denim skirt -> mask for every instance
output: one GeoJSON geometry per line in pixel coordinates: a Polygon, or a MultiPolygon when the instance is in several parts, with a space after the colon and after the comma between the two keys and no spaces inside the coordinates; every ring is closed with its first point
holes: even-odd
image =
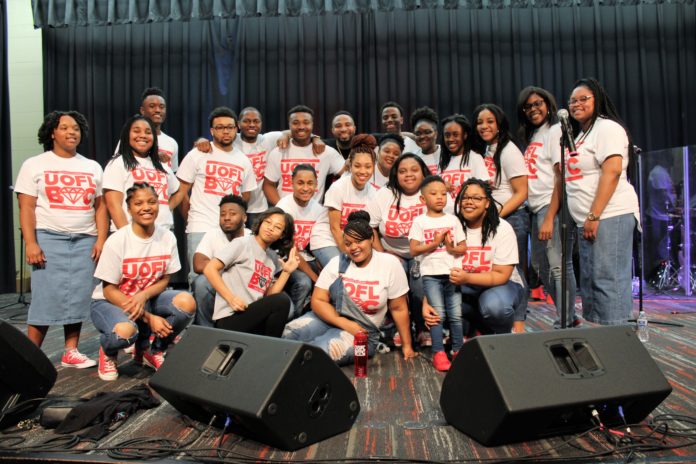
{"type": "Polygon", "coordinates": [[[40,326],[53,325],[63,325],[83,322],[89,319],[91,296],[96,284],[94,277],[95,264],[89,256],[96,241],[96,236],[81,234],[73,234],[41,229],[36,231],[37,241],[46,258],[45,266],[41,268],[33,265],[31,277],[31,302],[28,314],[28,324],[40,326]]]}

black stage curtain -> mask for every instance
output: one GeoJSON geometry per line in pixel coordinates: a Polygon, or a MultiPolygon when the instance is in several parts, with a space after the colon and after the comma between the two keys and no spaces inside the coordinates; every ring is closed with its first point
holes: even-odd
{"type": "Polygon", "coordinates": [[[206,115],[215,106],[225,104],[237,110],[246,105],[255,105],[265,114],[265,130],[286,128],[285,112],[295,104],[306,103],[317,111],[315,131],[326,135],[330,116],[340,108],[353,112],[360,131],[378,130],[378,106],[386,100],[397,100],[410,111],[421,105],[432,105],[442,117],[457,111],[469,114],[475,105],[486,101],[500,103],[514,122],[517,92],[525,86],[534,84],[549,89],[564,106],[576,77],[596,76],[605,86],[628,125],[637,144],[648,150],[696,143],[696,97],[692,80],[696,73],[696,9],[684,3],[649,4],[580,7],[430,10],[313,16],[220,19],[201,21],[44,30],[44,95],[46,110],[74,108],[87,114],[93,129],[89,142],[96,158],[104,161],[112,151],[122,121],[139,107],[138,95],[145,86],[158,85],[165,89],[170,112],[164,129],[178,140],[184,153],[196,136],[207,133],[206,115]]]}
{"type": "Polygon", "coordinates": [[[495,9],[511,7],[522,8],[530,7],[579,6],[626,4],[653,3],[686,3],[693,4],[693,0],[425,0],[32,0],[35,27],[89,26],[179,21],[187,21],[193,19],[203,19],[266,16],[289,16],[378,12],[440,8],[448,10],[461,8],[468,9],[491,8],[495,9]]]}
{"type": "Polygon", "coordinates": [[[13,181],[12,176],[11,138],[10,125],[8,70],[7,33],[7,12],[5,0],[0,0],[0,147],[0,189],[3,193],[0,196],[0,250],[0,279],[0,293],[10,293],[16,291],[16,272],[14,246],[13,221],[13,205],[14,195],[9,191],[13,181]]]}

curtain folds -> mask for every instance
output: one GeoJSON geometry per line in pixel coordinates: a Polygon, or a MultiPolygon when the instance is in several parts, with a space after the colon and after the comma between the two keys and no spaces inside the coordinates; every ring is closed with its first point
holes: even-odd
{"type": "Polygon", "coordinates": [[[412,11],[422,9],[439,9],[443,10],[462,9],[544,8],[553,7],[627,5],[672,3],[693,5],[693,0],[32,0],[35,27],[95,26],[213,19],[220,18],[267,16],[291,16],[399,11],[412,11]]]}
{"type": "Polygon", "coordinates": [[[315,109],[315,132],[328,135],[331,115],[342,108],[354,114],[359,132],[379,130],[378,107],[386,100],[397,100],[409,111],[426,104],[437,109],[441,117],[457,112],[470,115],[475,105],[488,101],[500,104],[516,127],[516,97],[526,85],[538,85],[552,91],[563,108],[576,78],[594,76],[603,83],[628,125],[636,143],[646,150],[696,144],[696,96],[692,81],[696,73],[696,10],[690,6],[677,3],[556,8],[427,10],[315,16],[221,19],[198,21],[100,27],[44,29],[44,109],[76,109],[87,115],[92,129],[89,139],[90,151],[103,164],[112,152],[124,119],[138,109],[141,89],[156,84],[167,93],[168,115],[163,129],[178,140],[182,157],[197,136],[208,134],[206,115],[217,105],[227,105],[238,111],[249,104],[260,109],[264,116],[264,130],[286,129],[286,110],[302,102],[315,109]]]}

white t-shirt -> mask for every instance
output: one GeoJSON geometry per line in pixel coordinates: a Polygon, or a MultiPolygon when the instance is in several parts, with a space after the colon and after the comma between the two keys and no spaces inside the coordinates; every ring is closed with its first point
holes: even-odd
{"type": "Polygon", "coordinates": [[[386,250],[405,258],[411,258],[408,235],[414,218],[426,212],[425,204],[421,200],[419,191],[412,195],[402,194],[398,212],[396,207],[397,200],[392,191],[386,187],[382,187],[376,194],[375,199],[371,201],[367,209],[370,216],[370,226],[378,229],[381,236],[381,243],[386,250]]]}
{"type": "MultiPolygon", "coordinates": [[[[233,240],[230,244],[215,254],[214,258],[219,260],[225,265],[221,274],[222,279],[231,292],[247,304],[253,303],[265,295],[272,282],[274,275],[280,270],[276,253],[271,250],[266,251],[259,245],[254,235],[233,240]]],[[[217,320],[232,315],[234,311],[223,297],[218,293],[215,300],[213,320],[217,320]]]]}
{"type": "Polygon", "coordinates": [[[464,182],[471,178],[476,178],[488,181],[490,177],[482,156],[478,152],[470,151],[467,163],[461,166],[463,155],[458,155],[451,158],[449,164],[439,175],[447,182],[458,187],[452,194],[452,198],[455,198],[464,182]]]}
{"type": "Polygon", "coordinates": [[[436,175],[439,170],[439,165],[441,149],[440,145],[437,145],[436,151],[431,154],[424,155],[420,147],[417,147],[416,151],[413,153],[417,155],[425,162],[432,175],[436,175]]]}
{"type": "Polygon", "coordinates": [[[105,243],[104,247],[96,268],[94,276],[101,281],[92,293],[92,299],[105,299],[103,292],[103,281],[116,285],[123,294],[131,296],[151,286],[161,279],[166,275],[174,274],[181,269],[177,248],[177,242],[173,233],[168,229],[157,226],[152,236],[146,239],[138,237],[132,230],[132,225],[128,225],[111,234],[105,243]]]}
{"type": "Polygon", "coordinates": [[[387,185],[389,179],[389,175],[385,176],[383,175],[377,166],[375,166],[372,180],[370,182],[376,191],[387,185]]]}
{"type": "MultiPolygon", "coordinates": [[[[158,152],[159,158],[162,164],[169,167],[174,173],[178,168],[178,144],[175,139],[174,139],[163,132],[157,135],[158,152]]],[[[120,142],[119,140],[114,151],[114,156],[118,156],[119,152],[120,142]]]]}
{"type": "Polygon", "coordinates": [[[550,205],[554,184],[553,155],[554,150],[558,151],[560,157],[560,149],[561,127],[559,123],[552,126],[546,123],[535,131],[524,154],[528,172],[528,203],[532,212],[536,213],[545,206],[550,205]]]}
{"type": "Polygon", "coordinates": [[[224,151],[212,144],[212,153],[206,154],[194,148],[185,156],[178,171],[177,175],[182,181],[193,184],[186,233],[195,233],[206,232],[219,226],[219,203],[222,197],[231,194],[240,195],[245,192],[252,192],[257,186],[252,165],[248,158],[236,148],[229,152],[224,151]]]}
{"type": "MultiPolygon", "coordinates": [[[[426,214],[422,214],[414,219],[409,235],[409,240],[416,240],[422,243],[428,244],[432,243],[435,235],[442,232],[449,231],[455,246],[465,239],[464,232],[461,224],[455,215],[445,213],[442,217],[431,217],[426,214]]],[[[421,274],[430,276],[443,275],[449,275],[451,268],[455,266],[456,256],[448,252],[443,242],[437,248],[430,252],[419,256],[421,274]]]]}
{"type": "MultiPolygon", "coordinates": [[[[353,301],[376,326],[380,326],[386,314],[388,307],[388,300],[397,298],[406,294],[409,290],[407,277],[399,260],[394,256],[373,250],[370,262],[364,267],[357,267],[352,261],[343,275],[343,281],[346,292],[353,301]]],[[[315,286],[327,290],[339,276],[339,257],[334,257],[321,272],[315,286]]]]}
{"type": "Polygon", "coordinates": [[[69,158],[60,157],[51,151],[48,151],[23,161],[14,186],[14,192],[28,195],[37,198],[35,211],[36,229],[45,229],[59,232],[97,235],[94,205],[95,199],[102,195],[102,170],[98,163],[79,154],[69,158]]]}
{"type": "Polygon", "coordinates": [[[519,284],[524,285],[516,266],[519,260],[516,236],[512,227],[508,222],[501,218],[497,231],[494,237],[489,237],[484,247],[482,244],[482,228],[474,229],[466,227],[466,236],[467,250],[459,261],[463,269],[471,273],[480,273],[492,271],[493,265],[513,265],[513,271],[511,275],[510,280],[519,284]]]}
{"type": "Polygon", "coordinates": [[[161,162],[166,165],[174,172],[176,172],[178,168],[178,143],[173,138],[161,131],[157,136],[158,150],[159,157],[161,162]]]}
{"type": "Polygon", "coordinates": [[[413,139],[407,136],[403,135],[404,145],[404,147],[403,154],[408,153],[416,154],[417,151],[420,151],[420,149],[416,143],[413,139]]]}
{"type": "MultiPolygon", "coordinates": [[[[167,228],[173,227],[173,216],[168,203],[170,196],[178,190],[180,183],[169,167],[163,164],[164,172],[156,170],[150,158],[135,157],[140,167],[128,171],[122,157],[119,156],[109,161],[104,171],[103,189],[117,191],[123,194],[122,206],[130,223],[131,219],[127,212],[126,191],[136,183],[148,182],[158,193],[159,209],[156,224],[167,228]]],[[[112,220],[110,229],[115,232],[116,228],[112,220]]]]}
{"type": "MultiPolygon", "coordinates": [[[[584,224],[595,196],[601,172],[601,165],[610,155],[620,155],[622,159],[622,171],[616,188],[600,217],[604,219],[632,212],[639,221],[639,212],[638,199],[634,189],[627,179],[628,153],[628,138],[626,132],[621,125],[611,120],[603,118],[597,118],[591,131],[586,135],[581,131],[576,138],[577,156],[569,157],[566,162],[566,175],[565,179],[569,210],[573,219],[579,227],[584,224]]],[[[554,157],[554,163],[560,162],[560,153],[554,157]]]]}
{"type": "Polygon", "coordinates": [[[340,226],[342,230],[347,223],[347,219],[350,213],[357,211],[365,210],[368,204],[372,202],[375,197],[375,190],[368,181],[362,190],[357,190],[352,183],[351,176],[343,176],[332,184],[325,196],[324,205],[328,208],[332,208],[341,212],[341,217],[340,226]]]}
{"type": "MultiPolygon", "coordinates": [[[[289,195],[280,199],[276,206],[280,208],[293,217],[295,229],[294,238],[294,242],[298,250],[306,261],[310,261],[315,258],[307,252],[307,247],[309,246],[315,224],[319,221],[325,220],[324,222],[328,224],[328,218],[326,208],[312,198],[304,208],[295,202],[293,195],[289,195]]],[[[325,246],[335,245],[332,239],[330,244],[325,246]]]]}
{"type": "MultiPolygon", "coordinates": [[[[223,248],[231,242],[223,230],[219,227],[205,233],[195,251],[195,253],[200,254],[210,259],[211,259],[223,248]]],[[[244,228],[243,236],[246,237],[251,235],[251,229],[244,228]]]]}
{"type": "Polygon", "coordinates": [[[280,198],[291,195],[293,191],[292,184],[292,170],[299,164],[308,164],[313,166],[317,173],[317,190],[314,197],[319,202],[323,194],[326,179],[329,174],[338,174],[345,165],[345,161],[335,149],[326,146],[324,152],[318,156],[313,153],[311,144],[305,147],[300,147],[291,142],[290,146],[284,150],[275,147],[268,156],[265,176],[269,181],[278,183],[277,189],[280,198]]]}
{"type": "Polygon", "coordinates": [[[241,151],[247,156],[253,167],[257,184],[257,188],[251,192],[247,210],[248,213],[260,213],[265,211],[269,208],[262,187],[268,155],[276,146],[278,138],[282,135],[282,132],[277,131],[259,135],[254,143],[244,142],[241,136],[235,138],[233,145],[241,151]]]}
{"type": "MultiPolygon", "coordinates": [[[[524,156],[514,143],[510,141],[503,149],[501,155],[501,173],[498,184],[496,180],[496,167],[493,158],[497,145],[488,145],[484,161],[489,173],[491,185],[493,186],[493,197],[500,205],[504,205],[513,195],[510,179],[521,176],[527,176],[527,171],[524,156]]],[[[524,207],[524,202],[520,207],[524,207]]]]}

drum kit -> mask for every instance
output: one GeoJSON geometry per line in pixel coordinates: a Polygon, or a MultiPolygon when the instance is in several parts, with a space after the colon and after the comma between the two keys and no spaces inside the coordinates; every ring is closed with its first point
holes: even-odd
{"type": "MultiPolygon", "coordinates": [[[[688,282],[686,282],[684,268],[684,254],[686,251],[684,245],[684,239],[686,234],[684,229],[683,216],[685,213],[682,208],[672,208],[667,210],[668,215],[667,228],[667,233],[665,237],[666,253],[667,258],[661,261],[649,282],[652,287],[659,293],[663,293],[667,291],[676,291],[689,288],[692,292],[696,292],[696,262],[692,248],[692,256],[690,270],[688,274],[688,282]],[[672,254],[672,240],[676,228],[680,233],[676,236],[681,242],[677,244],[679,251],[676,257],[672,254]]],[[[696,247],[696,230],[691,230],[687,239],[691,241],[692,247],[696,247]]],[[[693,208],[688,211],[690,212],[692,228],[696,227],[696,209],[693,208]]]]}

